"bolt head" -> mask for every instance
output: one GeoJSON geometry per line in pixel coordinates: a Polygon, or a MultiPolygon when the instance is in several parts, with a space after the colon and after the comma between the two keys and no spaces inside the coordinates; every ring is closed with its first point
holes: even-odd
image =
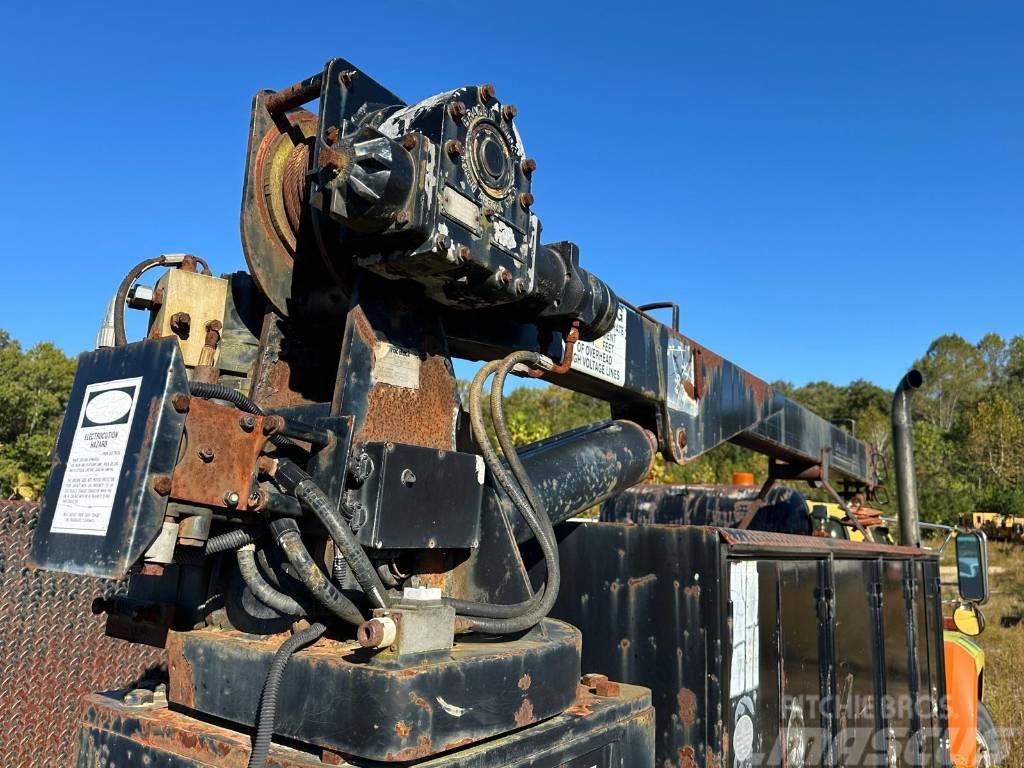
{"type": "Polygon", "coordinates": [[[534,197],[532,193],[528,192],[524,192],[519,195],[519,203],[523,209],[529,209],[533,205],[534,201],[534,197]]]}
{"type": "Polygon", "coordinates": [[[419,141],[418,137],[414,134],[410,133],[405,136],[402,141],[402,147],[408,151],[412,151],[418,145],[419,141]]]}
{"type": "Polygon", "coordinates": [[[501,266],[498,271],[497,275],[499,282],[503,285],[508,285],[511,281],[511,275],[507,269],[501,266]]]}
{"type": "Polygon", "coordinates": [[[537,169],[537,164],[535,160],[528,158],[521,161],[521,169],[525,175],[530,176],[537,169]]]}
{"type": "Polygon", "coordinates": [[[338,139],[340,135],[339,127],[332,125],[326,129],[324,134],[326,141],[330,144],[334,144],[338,139]]]}
{"type": "Polygon", "coordinates": [[[208,463],[212,461],[215,457],[215,452],[212,448],[208,447],[201,447],[198,451],[198,455],[200,459],[204,462],[208,463]]]}
{"type": "Polygon", "coordinates": [[[502,107],[502,115],[507,121],[511,121],[517,116],[518,112],[517,107],[513,104],[507,104],[502,107]]]}
{"type": "Polygon", "coordinates": [[[229,491],[224,494],[224,500],[226,505],[232,507],[237,506],[240,500],[239,494],[235,491],[229,491]]]}
{"type": "Polygon", "coordinates": [[[464,262],[468,262],[472,260],[472,252],[470,248],[466,246],[459,247],[458,253],[460,261],[464,262]]]}
{"type": "Polygon", "coordinates": [[[523,295],[526,289],[525,282],[521,279],[517,279],[515,282],[515,290],[518,295],[523,295]]]}
{"type": "Polygon", "coordinates": [[[445,252],[449,249],[451,242],[449,237],[443,233],[439,233],[435,240],[435,245],[438,251],[445,252]]]}
{"type": "Polygon", "coordinates": [[[481,103],[485,104],[496,97],[495,85],[488,83],[481,85],[478,89],[478,96],[481,103]]]}
{"type": "Polygon", "coordinates": [[[339,73],[339,80],[341,84],[347,88],[351,86],[354,81],[358,78],[358,72],[354,70],[347,70],[339,73]]]}
{"type": "Polygon", "coordinates": [[[251,414],[245,414],[240,417],[239,423],[242,430],[249,432],[254,430],[256,423],[255,416],[251,414]]]}
{"type": "Polygon", "coordinates": [[[457,121],[461,121],[465,117],[467,109],[465,103],[461,101],[454,101],[449,106],[449,113],[452,118],[457,121]]]}
{"type": "Polygon", "coordinates": [[[188,411],[190,406],[190,397],[182,393],[177,393],[171,399],[171,404],[175,411],[180,413],[184,413],[188,411]]]}
{"type": "Polygon", "coordinates": [[[464,146],[459,140],[451,139],[446,142],[445,149],[448,155],[453,159],[461,156],[464,152],[464,146]]]}
{"type": "Polygon", "coordinates": [[[151,485],[154,491],[161,496],[165,496],[170,493],[172,481],[168,475],[155,475],[151,481],[151,485]]]}

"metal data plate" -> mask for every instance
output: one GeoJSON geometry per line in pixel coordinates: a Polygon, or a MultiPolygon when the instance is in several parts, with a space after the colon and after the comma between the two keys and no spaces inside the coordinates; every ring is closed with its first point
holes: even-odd
{"type": "Polygon", "coordinates": [[[80,357],[65,416],[55,446],[53,464],[34,536],[30,563],[39,568],[106,578],[122,578],[149,548],[161,530],[167,499],[154,488],[153,477],[173,474],[186,415],[176,412],[169,402],[175,393],[187,394],[188,385],[177,339],[172,337],[83,353],[80,357]]]}

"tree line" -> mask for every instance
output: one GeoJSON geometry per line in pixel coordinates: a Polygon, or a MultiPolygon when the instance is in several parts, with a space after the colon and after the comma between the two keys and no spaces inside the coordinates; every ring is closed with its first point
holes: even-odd
{"type": "MultiPolygon", "coordinates": [[[[1024,335],[1006,339],[990,333],[974,345],[956,334],[939,336],[915,364],[924,376],[925,384],[914,399],[914,439],[921,510],[927,520],[950,522],[965,512],[988,511],[1024,515],[1024,335]]],[[[49,470],[51,448],[63,414],[76,363],[51,343],[40,343],[27,349],[0,330],[0,497],[35,498],[40,494],[49,470]]],[[[889,413],[892,391],[861,379],[842,386],[821,380],[798,387],[783,381],[772,383],[775,388],[876,447],[891,478],[891,438],[889,413]]],[[[506,396],[508,423],[517,444],[529,443],[581,425],[609,418],[609,406],[602,401],[555,387],[539,388],[519,387],[506,396]]],[[[768,470],[766,458],[728,443],[684,466],[667,464],[659,457],[650,479],[655,482],[690,483],[729,483],[734,472],[753,472],[760,483],[768,470]]],[[[882,494],[878,505],[891,511],[893,502],[882,494]]]]}

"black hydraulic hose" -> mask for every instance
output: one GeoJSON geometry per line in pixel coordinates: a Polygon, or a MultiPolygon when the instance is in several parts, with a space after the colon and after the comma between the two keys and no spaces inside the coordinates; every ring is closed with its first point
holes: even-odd
{"type": "Polygon", "coordinates": [[[336,587],[315,562],[302,542],[298,527],[294,520],[286,519],[275,520],[270,526],[282,551],[295,569],[299,578],[314,597],[335,616],[358,627],[366,620],[357,606],[336,587]]]}
{"type": "MultiPolygon", "coordinates": [[[[324,526],[357,582],[377,608],[386,608],[389,603],[386,591],[375,569],[347,523],[336,510],[329,497],[318,487],[309,474],[287,459],[280,459],[274,478],[287,490],[313,511],[324,526]]],[[[190,392],[195,396],[207,399],[222,399],[235,405],[241,410],[257,415],[263,415],[263,411],[250,399],[238,391],[222,385],[199,382],[190,382],[190,392]]],[[[270,440],[276,445],[290,445],[291,441],[282,435],[273,435],[270,440]]]]}
{"type": "Polygon", "coordinates": [[[211,555],[231,550],[236,550],[240,547],[254,542],[264,534],[262,530],[255,528],[233,530],[208,539],[203,550],[204,555],[211,555]]]}
{"type": "Polygon", "coordinates": [[[292,656],[296,651],[317,641],[326,631],[326,627],[320,623],[314,623],[307,628],[293,635],[282,643],[274,655],[262,690],[256,724],[256,733],[253,739],[248,768],[265,768],[267,761],[276,718],[277,698],[285,670],[292,656]]]}
{"type": "Polygon", "coordinates": [[[115,295],[114,312],[114,346],[123,346],[127,344],[127,339],[124,320],[127,295],[132,286],[143,273],[154,267],[167,265],[169,261],[167,255],[162,255],[157,257],[144,260],[131,269],[125,276],[119,286],[115,295]]]}
{"type": "Polygon", "coordinates": [[[255,598],[265,605],[283,614],[293,616],[304,616],[307,612],[300,604],[291,597],[280,592],[264,579],[260,573],[255,558],[255,546],[251,542],[238,548],[237,553],[238,566],[243,579],[255,598]]]}
{"type": "Polygon", "coordinates": [[[389,604],[388,595],[375,568],[347,522],[338,511],[330,499],[317,485],[309,475],[290,460],[280,459],[274,476],[276,481],[298,498],[323,524],[338,550],[344,558],[353,576],[376,608],[386,608],[389,604]]]}
{"type": "Polygon", "coordinates": [[[508,356],[499,363],[485,366],[475,378],[470,392],[471,404],[470,413],[476,437],[489,467],[501,483],[533,531],[544,556],[548,573],[544,588],[529,599],[516,604],[502,606],[461,601],[449,601],[472,625],[476,631],[497,634],[505,634],[525,630],[535,625],[549,613],[556,599],[560,583],[560,575],[557,546],[552,526],[525,470],[520,462],[505,425],[501,390],[506,376],[518,363],[529,362],[536,363],[540,359],[535,353],[517,352],[508,356]],[[511,467],[517,461],[522,474],[522,493],[498,459],[484,430],[479,398],[483,382],[492,370],[496,373],[492,392],[492,416],[496,416],[495,429],[511,467]]]}

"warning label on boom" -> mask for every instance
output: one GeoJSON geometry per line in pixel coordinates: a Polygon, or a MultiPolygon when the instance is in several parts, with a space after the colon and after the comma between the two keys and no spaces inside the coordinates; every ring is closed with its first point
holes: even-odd
{"type": "Polygon", "coordinates": [[[626,309],[620,304],[613,329],[593,342],[578,341],[575,346],[571,369],[585,373],[620,386],[625,385],[626,349],[626,309]]]}
{"type": "Polygon", "coordinates": [[[88,384],[78,418],[51,527],[51,532],[82,535],[105,536],[109,523],[135,412],[142,377],[88,384]]]}

